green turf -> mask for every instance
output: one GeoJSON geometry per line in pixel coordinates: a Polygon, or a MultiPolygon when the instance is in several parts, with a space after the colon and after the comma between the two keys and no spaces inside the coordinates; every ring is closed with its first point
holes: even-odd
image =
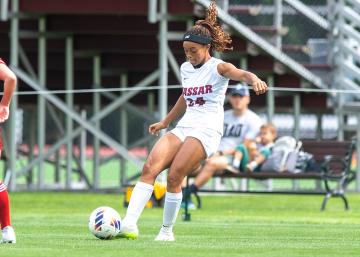
{"type": "Polygon", "coordinates": [[[18,241],[16,245],[0,245],[0,256],[22,256],[46,257],[53,256],[127,256],[132,257],[139,256],[217,256],[249,256],[253,257],[260,256],[317,256],[360,256],[360,195],[350,194],[351,211],[344,211],[339,199],[330,200],[328,210],[324,212],[319,211],[321,196],[258,195],[203,196],[203,209],[192,212],[192,222],[183,222],[179,217],[175,228],[176,242],[153,242],[161,223],[162,209],[146,209],[139,223],[141,235],[137,241],[130,241],[123,239],[104,241],[97,239],[90,234],[87,228],[87,217],[93,209],[102,205],[112,206],[118,210],[121,216],[126,212],[122,206],[122,197],[116,195],[102,194],[38,193],[11,193],[13,219],[18,241]]]}

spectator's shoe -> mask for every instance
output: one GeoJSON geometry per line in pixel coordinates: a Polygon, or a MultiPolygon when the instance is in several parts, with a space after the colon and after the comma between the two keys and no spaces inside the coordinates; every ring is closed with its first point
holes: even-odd
{"type": "Polygon", "coordinates": [[[238,174],[240,173],[239,169],[234,167],[231,165],[227,165],[226,170],[227,171],[231,173],[238,174]]]}
{"type": "Polygon", "coordinates": [[[139,231],[136,224],[130,225],[126,224],[122,224],[119,234],[118,233],[117,237],[122,238],[130,239],[134,240],[138,238],[139,232],[139,231]]]}
{"type": "Polygon", "coordinates": [[[245,168],[245,172],[253,172],[253,169],[249,166],[247,165],[245,168]]]}
{"type": "Polygon", "coordinates": [[[1,243],[14,243],[12,244],[16,243],[16,238],[14,230],[11,226],[9,226],[5,227],[2,231],[2,238],[1,243]]]}
{"type": "MultiPolygon", "coordinates": [[[[197,209],[195,204],[190,200],[188,203],[188,209],[191,210],[196,210],[197,209]]],[[[181,208],[184,209],[185,209],[185,202],[184,200],[181,204],[181,208]]]]}
{"type": "Polygon", "coordinates": [[[166,231],[162,228],[161,228],[159,233],[155,239],[155,241],[175,241],[174,235],[173,232],[170,232],[166,231]]]}
{"type": "Polygon", "coordinates": [[[255,171],[255,170],[258,166],[259,165],[255,162],[249,162],[251,163],[247,164],[245,168],[246,172],[251,172],[255,171]]]}

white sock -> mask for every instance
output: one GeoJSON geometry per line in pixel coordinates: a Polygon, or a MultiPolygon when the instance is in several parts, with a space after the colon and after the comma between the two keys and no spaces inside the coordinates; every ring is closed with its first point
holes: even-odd
{"type": "Polygon", "coordinates": [[[240,165],[241,161],[242,160],[236,159],[234,157],[233,161],[232,166],[238,169],[240,165]]]}
{"type": "Polygon", "coordinates": [[[153,185],[142,182],[138,181],[140,182],[137,182],[132,192],[129,204],[127,210],[126,215],[123,221],[125,225],[126,224],[135,225],[137,222],[146,204],[149,200],[153,192],[153,185]]]}
{"type": "Polygon", "coordinates": [[[163,223],[162,230],[165,232],[172,232],[172,229],[177,217],[180,207],[182,199],[182,192],[178,193],[174,193],[166,192],[165,199],[163,217],[163,223]]]}

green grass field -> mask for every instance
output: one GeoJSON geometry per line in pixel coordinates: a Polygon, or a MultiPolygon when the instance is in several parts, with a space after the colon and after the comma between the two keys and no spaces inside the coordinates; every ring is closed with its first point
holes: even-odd
{"type": "Polygon", "coordinates": [[[74,257],[87,256],[175,256],[249,256],[253,257],[260,256],[317,256],[360,256],[360,195],[349,194],[351,211],[344,211],[340,199],[331,199],[327,211],[321,213],[319,209],[322,198],[318,196],[258,195],[247,195],[203,196],[203,209],[192,211],[192,222],[183,222],[179,216],[175,229],[176,242],[153,242],[161,224],[162,216],[162,208],[146,209],[139,223],[141,237],[136,241],[121,239],[102,241],[92,236],[87,227],[88,216],[93,209],[102,205],[108,205],[118,210],[122,217],[126,213],[122,205],[122,196],[110,194],[50,193],[11,193],[13,223],[17,233],[17,245],[0,245],[0,257],[31,256],[70,256],[74,257]]]}

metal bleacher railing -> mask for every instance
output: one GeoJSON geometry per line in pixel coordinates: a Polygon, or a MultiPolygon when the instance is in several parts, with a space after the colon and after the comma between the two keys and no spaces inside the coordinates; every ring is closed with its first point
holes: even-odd
{"type": "MultiPolygon", "coordinates": [[[[218,11],[218,15],[221,20],[256,46],[270,55],[276,60],[299,75],[303,78],[319,88],[333,88],[360,91],[360,34],[358,29],[360,25],[360,1],[356,0],[345,1],[341,0],[333,0],[327,1],[323,0],[313,1],[287,0],[260,1],[234,0],[224,0],[217,3],[223,8],[218,11]]],[[[360,118],[357,114],[360,110],[360,106],[357,102],[359,94],[339,93],[335,95],[328,94],[333,101],[332,105],[339,119],[338,139],[343,140],[345,130],[350,130],[360,136],[359,126],[348,126],[345,121],[356,115],[358,125],[360,118]]],[[[209,5],[209,0],[195,0],[204,7],[209,5]]],[[[358,176],[357,189],[360,190],[360,176],[358,176]]],[[[360,149],[360,142],[358,142],[357,148],[360,149]]]]}
{"type": "MultiPolygon", "coordinates": [[[[156,50],[161,58],[159,69],[153,70],[144,78],[137,83],[127,81],[130,76],[125,72],[118,73],[117,69],[108,69],[101,61],[103,48],[93,52],[86,51],[75,44],[79,36],[73,31],[55,31],[45,25],[51,18],[44,14],[35,17],[21,12],[18,0],[13,0],[10,7],[7,0],[0,0],[1,18],[7,20],[10,31],[9,64],[17,75],[20,81],[36,94],[37,104],[30,112],[24,109],[24,123],[31,137],[25,138],[25,143],[32,147],[37,147],[37,152],[15,149],[16,134],[9,136],[9,157],[6,168],[11,171],[10,190],[35,189],[43,190],[57,188],[69,190],[74,188],[78,178],[75,174],[85,179],[84,190],[118,190],[137,175],[145,154],[138,156],[129,156],[128,151],[135,146],[149,146],[153,139],[146,133],[147,124],[159,118],[167,109],[167,92],[172,89],[167,78],[168,68],[172,70],[177,78],[179,68],[174,54],[169,46],[168,42],[182,39],[183,31],[170,31],[166,24],[176,18],[188,26],[193,25],[193,14],[189,9],[186,16],[172,16],[167,10],[167,0],[149,0],[148,23],[159,23],[158,40],[161,42],[156,50]],[[75,106],[71,95],[81,93],[74,82],[74,60],[90,57],[91,63],[89,70],[93,75],[92,85],[87,90],[93,98],[87,117],[81,116],[86,106],[75,106]],[[56,92],[46,86],[45,73],[50,69],[46,64],[47,57],[46,52],[51,51],[62,51],[66,60],[63,69],[66,79],[63,92],[56,92]],[[85,168],[84,157],[79,157],[76,152],[77,144],[86,145],[83,140],[79,141],[80,135],[90,135],[88,142],[94,139],[94,151],[88,164],[85,168]],[[107,134],[105,129],[101,129],[100,120],[114,113],[121,127],[121,135],[107,134]],[[117,89],[105,90],[100,78],[114,72],[121,77],[121,86],[125,90],[117,93],[117,89]],[[28,52],[25,43],[29,37],[38,45],[34,52],[38,54],[38,68],[36,73],[27,57],[28,52]],[[147,93],[147,110],[127,101],[157,82],[158,86],[147,93]],[[120,169],[111,169],[116,176],[110,177],[109,184],[101,167],[110,163],[110,159],[120,165],[120,169]],[[115,151],[109,156],[100,158],[98,139],[102,141],[103,145],[115,151]],[[54,120],[55,133],[43,133],[47,125],[45,115],[54,120]],[[53,48],[45,43],[55,37],[62,41],[63,48],[53,48]],[[25,23],[29,18],[38,22],[38,29],[26,29],[25,23]],[[161,94],[159,113],[155,112],[155,90],[161,94]],[[107,105],[99,105],[101,95],[111,102],[107,105]],[[53,172],[55,179],[44,180],[45,175],[53,172]],[[136,119],[136,132],[130,125],[132,120],[136,119]],[[136,175],[128,174],[130,164],[136,175]],[[44,163],[52,165],[45,170],[44,163]],[[128,142],[129,135],[136,139],[128,142]],[[61,155],[64,144],[67,150],[61,155]],[[52,142],[50,136],[56,136],[52,142]],[[96,115],[91,116],[92,110],[96,115]]],[[[333,115],[334,110],[329,108],[322,113],[315,113],[301,105],[301,95],[306,89],[333,96],[341,94],[328,89],[335,86],[330,75],[333,70],[327,58],[330,50],[318,51],[326,49],[336,49],[346,40],[346,46],[334,54],[342,53],[347,65],[334,67],[339,70],[337,75],[348,74],[348,70],[356,70],[358,55],[350,53],[357,51],[355,47],[357,42],[347,43],[357,38],[356,27],[358,23],[358,1],[328,1],[336,7],[333,20],[325,0],[312,1],[268,0],[229,0],[224,2],[228,7],[221,8],[221,0],[216,0],[219,7],[219,18],[239,36],[245,38],[246,44],[255,46],[257,51],[267,52],[276,63],[288,68],[309,83],[303,88],[296,88],[296,92],[284,92],[284,85],[274,82],[275,67],[267,70],[266,78],[271,88],[266,96],[266,101],[277,89],[276,95],[287,94],[294,104],[285,110],[277,108],[274,116],[274,101],[267,101],[267,106],[258,111],[267,118],[271,117],[276,121],[278,115],[288,115],[293,121],[293,127],[284,127],[283,132],[303,136],[304,131],[310,138],[315,132],[317,136],[327,132],[321,129],[321,120],[324,115],[333,115]],[[301,128],[303,121],[309,120],[312,125],[316,119],[317,128],[309,127],[309,133],[301,128]],[[341,19],[345,30],[335,33],[341,19]],[[348,6],[343,11],[339,11],[338,5],[348,6]],[[333,32],[332,37],[327,38],[329,31],[333,32]],[[241,13],[241,17],[236,17],[236,12],[241,13]],[[312,84],[322,89],[317,89],[312,84]],[[306,5],[300,3],[311,3],[306,5]]],[[[339,123],[331,116],[333,122],[340,125],[339,129],[335,128],[330,131],[329,137],[334,137],[334,133],[348,128],[353,130],[357,127],[347,122],[339,123]]],[[[205,7],[209,5],[209,0],[194,0],[190,2],[205,7]]],[[[241,57],[240,65],[250,54],[247,49],[237,54],[241,57]]],[[[16,131],[17,123],[10,119],[7,123],[10,131],[16,131]]],[[[15,96],[12,106],[12,113],[24,105],[18,105],[15,96]]],[[[357,73],[348,79],[357,84],[357,73]]],[[[344,111],[338,114],[342,117],[348,115],[344,111]]],[[[84,156],[84,149],[79,155],[84,156]]]]}

